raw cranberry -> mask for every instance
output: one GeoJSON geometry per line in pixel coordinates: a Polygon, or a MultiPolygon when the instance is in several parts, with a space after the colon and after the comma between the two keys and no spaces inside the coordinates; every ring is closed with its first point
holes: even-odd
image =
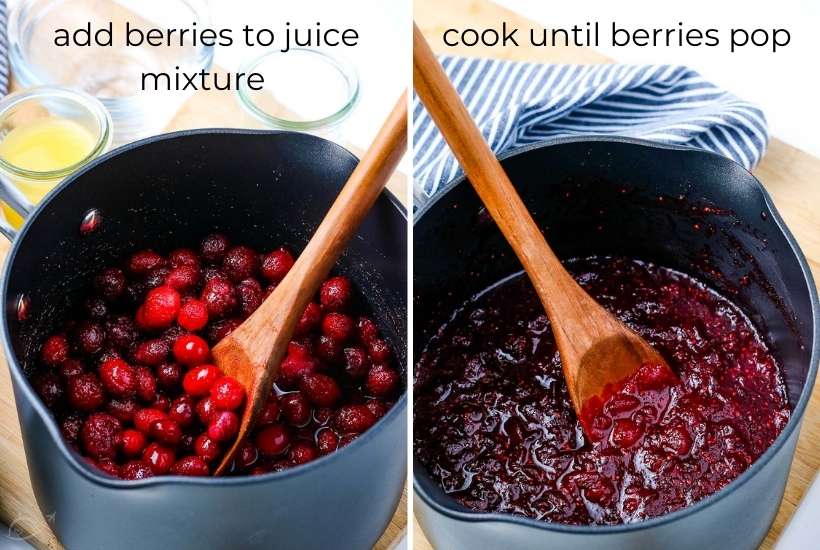
{"type": "Polygon", "coordinates": [[[118,464],[112,460],[107,458],[103,458],[96,462],[94,465],[105,474],[114,477],[121,477],[121,472],[120,468],[118,464]]]}
{"type": "Polygon", "coordinates": [[[132,255],[128,262],[127,269],[132,275],[141,276],[147,275],[152,270],[164,264],[165,260],[157,253],[149,249],[137,252],[132,255]]]}
{"type": "Polygon", "coordinates": [[[142,454],[142,461],[147,464],[155,475],[162,475],[168,473],[176,459],[175,452],[171,449],[162,446],[155,442],[151,442],[145,449],[142,454]]]}
{"type": "Polygon", "coordinates": [[[112,416],[106,413],[94,413],[88,418],[83,426],[81,433],[81,440],[83,449],[85,453],[95,459],[106,458],[115,459],[117,450],[117,442],[119,438],[121,427],[120,422],[112,416]]]}
{"type": "Polygon", "coordinates": [[[341,398],[341,391],[335,380],[328,375],[316,373],[313,373],[303,376],[299,387],[310,402],[319,407],[331,407],[341,398]]]}
{"type": "Polygon", "coordinates": [[[60,428],[64,438],[70,443],[75,444],[78,442],[84,422],[81,416],[77,414],[71,414],[62,419],[60,424],[60,428]]]}
{"type": "Polygon", "coordinates": [[[177,322],[183,329],[194,332],[203,328],[208,322],[208,312],[205,303],[199,300],[193,299],[189,299],[182,304],[177,317],[177,322]]]}
{"type": "Polygon", "coordinates": [[[348,341],[353,334],[354,327],[352,319],[348,315],[332,312],[326,315],[322,322],[322,333],[329,338],[340,343],[348,341]]]}
{"type": "Polygon", "coordinates": [[[144,281],[131,281],[126,286],[124,294],[129,304],[134,305],[138,305],[142,303],[147,292],[149,290],[144,281]]]}
{"type": "Polygon", "coordinates": [[[110,394],[120,397],[126,397],[133,394],[136,388],[136,377],[133,368],[121,359],[111,359],[106,361],[100,366],[99,371],[100,379],[104,387],[110,394]]]}
{"type": "Polygon", "coordinates": [[[237,434],[239,427],[239,420],[236,414],[230,411],[220,411],[213,415],[209,424],[207,432],[208,436],[215,441],[222,442],[230,440],[237,434]]]}
{"type": "Polygon", "coordinates": [[[126,456],[133,457],[141,455],[147,443],[145,435],[141,432],[135,429],[125,429],[120,435],[120,447],[122,451],[126,456]]]}
{"type": "Polygon", "coordinates": [[[228,251],[223,260],[223,269],[228,277],[234,282],[238,282],[253,277],[259,269],[259,259],[256,253],[250,248],[246,246],[235,246],[228,251]]]}
{"type": "Polygon", "coordinates": [[[159,330],[167,328],[174,322],[181,305],[181,299],[179,294],[175,289],[168,286],[160,286],[148,292],[144,303],[142,309],[141,325],[148,330],[159,330]]]}
{"type": "Polygon", "coordinates": [[[318,450],[321,455],[326,455],[337,450],[339,443],[339,439],[335,432],[328,428],[326,428],[319,431],[316,436],[318,450]]]}
{"type": "MultiPolygon", "coordinates": [[[[48,408],[53,408],[59,404],[62,399],[64,394],[64,390],[62,382],[59,376],[53,372],[45,371],[37,374],[33,380],[33,385],[35,390],[48,408]]],[[[71,391],[71,386],[69,380],[69,391],[71,391]]]]}
{"type": "Polygon", "coordinates": [[[214,264],[221,263],[227,252],[229,245],[229,241],[224,235],[215,233],[208,236],[203,240],[200,246],[200,255],[206,263],[214,264]]]}
{"type": "Polygon", "coordinates": [[[323,335],[319,337],[316,347],[316,353],[319,358],[327,363],[334,364],[340,361],[342,357],[342,348],[339,342],[323,335]]]}
{"type": "Polygon", "coordinates": [[[66,380],[72,377],[83,373],[85,369],[80,361],[75,359],[67,359],[59,368],[60,375],[66,380]]]}
{"type": "Polygon", "coordinates": [[[223,376],[216,381],[211,388],[210,393],[212,401],[217,408],[224,410],[234,410],[240,407],[244,401],[245,397],[245,388],[235,379],[228,376],[223,376]]]}
{"type": "Polygon", "coordinates": [[[220,279],[225,281],[229,281],[227,276],[220,267],[210,266],[206,266],[202,271],[202,279],[203,283],[207,283],[209,281],[213,279],[220,279]]]}
{"type": "Polygon", "coordinates": [[[285,420],[290,424],[297,427],[301,427],[305,425],[310,421],[311,413],[310,407],[304,396],[299,392],[294,392],[282,396],[280,400],[280,407],[285,420]]]}
{"type": "Polygon", "coordinates": [[[143,281],[148,290],[154,289],[165,285],[165,281],[170,273],[171,269],[166,266],[162,265],[150,271],[143,281]]]}
{"type": "Polygon", "coordinates": [[[179,365],[175,363],[167,362],[156,367],[156,376],[158,385],[167,391],[174,391],[178,389],[182,378],[182,373],[179,365]]]}
{"type": "Polygon", "coordinates": [[[320,407],[313,410],[313,421],[319,426],[323,426],[329,423],[333,415],[333,409],[329,407],[320,407]]]}
{"type": "Polygon", "coordinates": [[[376,364],[370,370],[367,377],[367,388],[372,395],[382,397],[387,396],[395,391],[399,383],[399,376],[396,370],[383,364],[376,364]]]}
{"type": "Polygon", "coordinates": [[[334,312],[343,311],[349,306],[351,300],[352,290],[352,285],[347,277],[338,276],[327,280],[322,285],[320,289],[320,302],[325,310],[334,312]]]}
{"type": "Polygon", "coordinates": [[[109,319],[105,324],[105,328],[106,338],[109,343],[121,350],[127,350],[133,345],[137,338],[138,334],[137,329],[132,319],[125,315],[121,315],[109,319]]]}
{"type": "Polygon", "coordinates": [[[292,445],[288,453],[288,458],[294,465],[298,465],[306,463],[316,459],[319,454],[315,446],[307,441],[299,441],[292,445]]]}
{"type": "Polygon", "coordinates": [[[258,459],[258,452],[255,446],[248,442],[244,442],[237,451],[235,461],[237,469],[244,470],[255,464],[258,459]]]}
{"type": "Polygon", "coordinates": [[[203,364],[207,361],[210,355],[210,350],[206,341],[199,336],[188,334],[180,337],[175,343],[173,347],[173,352],[178,362],[189,367],[203,364]]]}
{"type": "Polygon", "coordinates": [[[295,261],[291,253],[283,248],[281,248],[265,255],[262,261],[261,270],[264,277],[270,281],[277,283],[282,280],[293,266],[295,261]]]}
{"type": "Polygon", "coordinates": [[[368,353],[371,359],[375,363],[383,363],[388,362],[391,356],[391,351],[386,341],[382,339],[372,339],[368,345],[368,353]]]}
{"type": "Polygon", "coordinates": [[[163,417],[152,422],[149,426],[149,435],[158,442],[166,444],[172,447],[178,444],[182,435],[182,430],[177,422],[167,417],[163,417]]]}
{"type": "Polygon", "coordinates": [[[93,355],[101,351],[105,342],[105,332],[99,324],[94,322],[87,321],[80,324],[76,333],[77,344],[80,352],[89,355],[93,355]]]}
{"type": "Polygon", "coordinates": [[[120,476],[126,480],[134,480],[150,478],[154,476],[154,473],[150,466],[141,460],[132,460],[123,465],[120,470],[120,476]]]}
{"type": "Polygon", "coordinates": [[[104,392],[102,384],[97,376],[92,373],[86,373],[70,378],[67,382],[67,393],[69,404],[75,409],[82,411],[91,411],[102,406],[105,400],[104,392]]]}
{"type": "Polygon", "coordinates": [[[208,425],[218,411],[218,409],[214,406],[210,397],[206,397],[199,401],[196,407],[197,416],[202,424],[208,425]]]}
{"type": "Polygon", "coordinates": [[[172,401],[169,409],[168,416],[171,419],[177,422],[183,428],[191,425],[195,418],[195,407],[193,399],[187,395],[181,395],[172,401]]]}
{"type": "Polygon", "coordinates": [[[150,407],[161,411],[167,413],[170,408],[171,400],[169,396],[165,394],[158,392],[150,407]]]}
{"type": "Polygon", "coordinates": [[[166,413],[157,409],[151,408],[145,408],[139,410],[134,414],[133,421],[135,427],[140,431],[146,434],[149,434],[151,425],[156,421],[166,418],[166,413]]]}
{"type": "Polygon", "coordinates": [[[121,399],[117,398],[111,398],[106,405],[107,412],[119,420],[124,423],[131,422],[135,413],[140,409],[140,405],[132,398],[125,398],[121,399]]]}
{"type": "Polygon", "coordinates": [[[372,412],[364,405],[346,405],[337,410],[333,420],[333,424],[339,432],[347,434],[358,434],[364,432],[376,422],[376,418],[372,412]]]}
{"type": "Polygon", "coordinates": [[[382,417],[386,412],[388,407],[384,403],[377,399],[370,399],[364,404],[373,414],[377,419],[382,417]]]}
{"type": "Polygon", "coordinates": [[[288,354],[300,358],[310,358],[312,355],[312,349],[313,347],[309,339],[299,341],[293,340],[288,344],[288,354]]]}
{"type": "Polygon", "coordinates": [[[240,310],[245,317],[250,316],[261,304],[263,300],[263,292],[259,283],[254,279],[245,279],[236,286],[236,292],[239,298],[240,310]]]}
{"type": "Polygon", "coordinates": [[[95,289],[103,299],[111,303],[116,301],[122,296],[125,291],[126,285],[126,279],[122,270],[114,267],[110,267],[102,270],[94,279],[94,285],[95,289]]]}
{"type": "Polygon", "coordinates": [[[189,248],[179,248],[172,251],[168,257],[170,265],[174,268],[185,266],[194,267],[198,269],[200,265],[199,260],[195,251],[189,248]]]}
{"type": "Polygon", "coordinates": [[[214,365],[205,364],[193,368],[186,373],[183,379],[183,390],[189,395],[199,397],[204,396],[209,394],[213,385],[221,376],[221,371],[214,365]]]}
{"type": "Polygon", "coordinates": [[[356,379],[362,378],[370,371],[370,361],[366,352],[359,347],[344,348],[345,366],[345,371],[351,378],[356,379]]]}
{"type": "Polygon", "coordinates": [[[315,372],[318,368],[318,363],[313,359],[309,357],[301,357],[288,355],[281,363],[277,376],[277,384],[286,389],[293,389],[297,387],[300,380],[305,374],[315,372]]]}
{"type": "Polygon", "coordinates": [[[256,421],[256,426],[261,426],[274,423],[279,421],[280,409],[278,401],[275,397],[271,397],[263,406],[256,421]]]}
{"type": "Polygon", "coordinates": [[[233,310],[237,304],[236,292],[234,286],[228,281],[218,278],[213,278],[205,283],[200,298],[206,305],[210,317],[215,318],[220,318],[225,316],[233,310]]]}
{"type": "Polygon", "coordinates": [[[181,265],[170,270],[164,280],[164,284],[171,288],[181,292],[193,290],[198,284],[201,274],[199,268],[191,265],[181,265]]]}
{"type": "Polygon", "coordinates": [[[320,305],[314,302],[310,302],[306,307],[297,324],[294,334],[298,337],[306,336],[312,331],[320,325],[322,313],[320,305]]]}
{"type": "Polygon", "coordinates": [[[379,337],[379,331],[374,321],[366,317],[360,317],[357,322],[357,335],[361,343],[368,345],[373,340],[379,337]]]}
{"type": "Polygon", "coordinates": [[[213,323],[208,329],[208,340],[212,346],[214,345],[230,334],[242,323],[236,319],[225,319],[213,323]]]}
{"type": "Polygon", "coordinates": [[[139,366],[134,369],[136,382],[135,387],[137,396],[143,401],[148,402],[152,401],[156,395],[156,380],[152,372],[148,368],[139,366]]]}
{"type": "Polygon", "coordinates": [[[210,463],[216,460],[220,456],[221,452],[219,444],[205,434],[201,434],[196,439],[194,445],[194,450],[196,455],[203,459],[206,463],[210,463]]]}
{"type": "Polygon", "coordinates": [[[143,341],[136,349],[133,354],[133,361],[139,364],[150,366],[157,366],[163,363],[167,358],[169,351],[169,346],[164,340],[160,338],[143,341]]]}
{"type": "Polygon", "coordinates": [[[210,472],[208,465],[201,457],[193,455],[184,457],[177,461],[170,469],[170,473],[175,475],[192,476],[208,476],[210,472]]]}
{"type": "Polygon", "coordinates": [[[68,340],[62,335],[58,334],[49,338],[43,345],[43,347],[40,351],[40,357],[47,366],[51,367],[59,367],[68,357],[68,340]]]}
{"type": "Polygon", "coordinates": [[[628,448],[638,442],[643,434],[643,428],[635,422],[629,419],[615,419],[613,427],[610,435],[611,443],[620,448],[628,448]]]}
{"type": "Polygon", "coordinates": [[[256,447],[261,454],[265,456],[272,457],[280,455],[286,451],[290,443],[290,435],[287,428],[281,424],[274,424],[264,428],[257,433],[254,441],[256,447]]]}

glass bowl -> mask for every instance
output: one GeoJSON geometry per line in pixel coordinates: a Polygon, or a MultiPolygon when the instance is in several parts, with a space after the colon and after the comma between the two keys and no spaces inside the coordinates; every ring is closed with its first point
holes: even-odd
{"type": "Polygon", "coordinates": [[[210,24],[207,6],[199,0],[165,0],[161,2],[138,0],[103,1],[97,0],[21,0],[9,16],[9,57],[17,81],[24,87],[48,84],[78,89],[98,98],[110,113],[114,127],[114,143],[118,145],[161,132],[192,92],[162,91],[141,91],[141,75],[145,72],[167,72],[173,74],[176,69],[188,73],[211,69],[214,48],[199,44],[195,46],[188,40],[184,44],[164,47],[124,46],[126,22],[144,31],[150,29],[191,28],[194,22],[199,30],[210,24]],[[61,28],[72,30],[90,25],[93,30],[107,28],[111,21],[114,37],[113,46],[55,46],[54,29],[61,28]]]}

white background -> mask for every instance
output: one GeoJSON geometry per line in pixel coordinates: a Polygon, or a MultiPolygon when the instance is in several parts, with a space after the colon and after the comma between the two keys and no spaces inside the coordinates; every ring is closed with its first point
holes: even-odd
{"type": "Polygon", "coordinates": [[[500,4],[548,27],[564,27],[596,20],[606,27],[614,20],[622,27],[675,28],[680,21],[686,26],[720,29],[722,46],[715,48],[629,48],[599,47],[600,52],[617,61],[628,63],[661,63],[684,64],[700,72],[710,80],[736,94],[761,106],[766,114],[772,135],[813,154],[820,156],[820,51],[820,0],[686,0],[682,2],[655,0],[577,0],[573,1],[495,0],[500,4]],[[759,49],[731,53],[723,45],[731,28],[767,28],[784,27],[791,31],[791,45],[775,53],[759,49]]]}

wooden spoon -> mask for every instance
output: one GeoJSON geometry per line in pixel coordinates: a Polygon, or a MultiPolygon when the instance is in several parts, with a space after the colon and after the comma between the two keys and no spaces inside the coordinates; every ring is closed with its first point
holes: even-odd
{"type": "Polygon", "coordinates": [[[587,421],[609,394],[615,390],[644,363],[655,364],[668,371],[669,381],[677,379],[662,357],[644,340],[601,306],[580,287],[562,265],[547,243],[503,169],[483,137],[418,28],[414,24],[413,57],[413,74],[415,90],[447,142],[475,190],[523,265],[536,290],[550,320],[562,362],[564,374],[574,409],[588,435],[587,421]]]}
{"type": "Polygon", "coordinates": [[[238,380],[246,390],[248,398],[235,442],[224,456],[214,475],[219,475],[225,472],[269,396],[276,373],[300,317],[359,225],[381,192],[405,151],[407,144],[407,96],[405,92],[401,97],[368,150],[353,172],[313,236],[285,278],[251,316],[212,349],[213,362],[226,374],[238,380]]]}

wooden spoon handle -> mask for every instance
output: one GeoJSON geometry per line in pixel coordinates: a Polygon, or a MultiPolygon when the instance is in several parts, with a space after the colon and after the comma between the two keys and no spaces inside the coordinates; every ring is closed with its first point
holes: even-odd
{"type": "Polygon", "coordinates": [[[576,284],[550,248],[506,174],[479,130],[417,26],[414,23],[413,56],[413,74],[415,90],[447,142],[475,190],[522,263],[538,294],[542,298],[547,295],[555,298],[544,304],[547,312],[553,319],[554,306],[563,296],[568,285],[574,291],[576,284]]]}

